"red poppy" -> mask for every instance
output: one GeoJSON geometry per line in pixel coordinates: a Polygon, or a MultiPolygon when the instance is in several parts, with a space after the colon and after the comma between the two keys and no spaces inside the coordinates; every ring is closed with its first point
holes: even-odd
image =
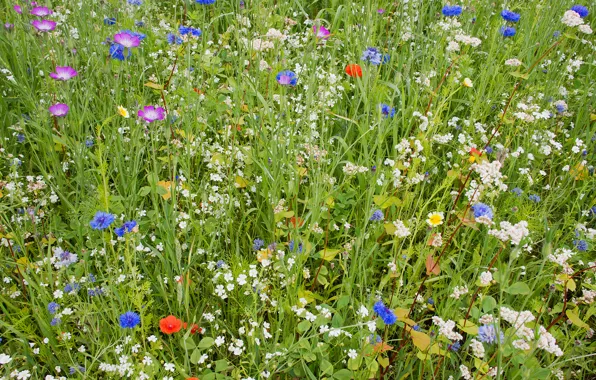
{"type": "Polygon", "coordinates": [[[174,316],[170,315],[160,320],[160,323],[159,321],[161,331],[166,334],[172,334],[179,331],[182,327],[182,321],[174,316]]]}
{"type": "Polygon", "coordinates": [[[195,377],[191,377],[189,378],[185,379],[187,380],[201,380],[199,378],[195,377]]]}
{"type": "MultiPolygon", "coordinates": [[[[191,327],[191,334],[195,334],[198,332],[202,332],[203,329],[198,326],[197,324],[193,324],[191,327]]],[[[188,328],[188,324],[189,323],[185,322],[183,324],[184,329],[186,329],[188,328]]]]}
{"type": "Polygon", "coordinates": [[[362,70],[360,65],[356,64],[350,64],[346,66],[345,70],[346,74],[350,76],[351,77],[362,77],[362,70]]]}

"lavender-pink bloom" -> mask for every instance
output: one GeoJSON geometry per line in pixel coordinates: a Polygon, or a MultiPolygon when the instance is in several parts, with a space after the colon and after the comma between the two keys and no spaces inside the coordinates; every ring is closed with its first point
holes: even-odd
{"type": "Polygon", "coordinates": [[[55,72],[49,73],[50,77],[56,80],[65,81],[74,77],[78,74],[76,70],[74,68],[67,66],[61,67],[63,66],[57,66],[55,70],[55,72]]]}
{"type": "Polygon", "coordinates": [[[22,10],[21,6],[17,4],[18,5],[14,5],[13,8],[14,9],[16,13],[21,14],[22,14],[22,10]]]}
{"type": "Polygon", "coordinates": [[[56,22],[49,20],[33,20],[31,23],[38,31],[43,32],[53,31],[54,30],[56,26],[56,22]]]}
{"type": "Polygon", "coordinates": [[[325,39],[329,38],[330,34],[330,31],[323,26],[313,26],[313,31],[316,37],[319,38],[325,39]]]}
{"type": "Polygon", "coordinates": [[[143,118],[146,122],[150,123],[157,120],[163,120],[165,117],[165,111],[162,107],[146,106],[143,109],[138,111],[137,116],[143,118]]]}
{"type": "Polygon", "coordinates": [[[69,109],[68,105],[62,103],[58,103],[49,107],[49,110],[52,115],[56,117],[63,117],[67,115],[69,111],[69,109]]]}
{"type": "Polygon", "coordinates": [[[134,36],[128,33],[119,33],[114,35],[114,42],[126,48],[130,48],[139,46],[140,43],[140,39],[136,36],[134,36]]]}
{"type": "Polygon", "coordinates": [[[34,7],[31,11],[30,13],[35,16],[42,17],[48,16],[48,15],[52,14],[52,12],[48,7],[42,6],[40,7],[34,7]]]}

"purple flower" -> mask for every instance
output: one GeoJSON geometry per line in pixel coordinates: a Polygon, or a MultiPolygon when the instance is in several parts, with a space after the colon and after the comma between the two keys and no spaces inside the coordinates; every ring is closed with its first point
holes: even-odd
{"type": "Polygon", "coordinates": [[[397,320],[397,318],[392,310],[385,306],[383,302],[379,299],[374,305],[373,309],[375,313],[379,315],[379,317],[383,320],[386,325],[390,325],[394,324],[397,320]]]}
{"type": "Polygon", "coordinates": [[[447,17],[459,16],[462,12],[462,7],[458,5],[448,6],[450,5],[445,5],[442,9],[442,14],[447,17]]]}
{"type": "Polygon", "coordinates": [[[500,32],[503,36],[504,37],[511,37],[515,36],[516,32],[516,29],[513,27],[504,26],[500,28],[500,32]]]}
{"type": "Polygon", "coordinates": [[[367,61],[374,65],[380,65],[384,59],[383,55],[380,53],[378,49],[372,47],[368,47],[363,53],[361,60],[366,62],[367,61]]]}
{"type": "Polygon", "coordinates": [[[493,212],[491,208],[487,205],[483,203],[477,203],[471,207],[472,212],[473,211],[475,219],[484,218],[482,217],[489,219],[487,220],[492,220],[493,218],[493,212]]]}
{"type": "Polygon", "coordinates": [[[63,117],[67,115],[69,111],[69,106],[63,103],[58,103],[49,107],[49,110],[52,115],[56,117],[63,117]]]}
{"type": "Polygon", "coordinates": [[[382,211],[377,209],[378,210],[375,210],[369,220],[372,221],[380,221],[384,220],[384,216],[382,211]]]}
{"type": "Polygon", "coordinates": [[[124,234],[132,232],[135,227],[137,226],[137,222],[133,220],[124,223],[121,227],[113,229],[116,234],[116,235],[120,237],[124,236],[124,234]]]}
{"type": "Polygon", "coordinates": [[[136,313],[131,311],[127,311],[127,312],[119,316],[120,323],[120,327],[123,328],[133,328],[138,325],[140,324],[141,320],[139,314],[136,313]]]}
{"type": "Polygon", "coordinates": [[[146,106],[143,109],[138,111],[137,115],[142,118],[148,123],[155,122],[153,121],[159,120],[163,120],[165,117],[165,111],[162,107],[146,106]]]}
{"type": "Polygon", "coordinates": [[[49,73],[50,77],[56,80],[62,81],[66,81],[78,75],[77,71],[73,68],[69,66],[56,66],[55,72],[49,73]]]}
{"type": "Polygon", "coordinates": [[[138,37],[128,33],[119,33],[114,35],[114,42],[126,48],[131,48],[139,46],[141,39],[138,37]]]}
{"type": "Polygon", "coordinates": [[[319,38],[324,39],[328,39],[330,35],[330,31],[323,26],[313,26],[313,31],[316,37],[319,38]]]}
{"type": "Polygon", "coordinates": [[[573,11],[579,14],[581,18],[585,18],[589,14],[589,10],[585,6],[581,5],[575,5],[570,9],[573,11]]]}
{"type": "Polygon", "coordinates": [[[93,219],[91,220],[90,225],[93,229],[100,230],[106,229],[107,228],[113,223],[115,219],[114,215],[106,212],[98,211],[95,215],[93,219]]]}
{"type": "Polygon", "coordinates": [[[276,76],[276,79],[278,83],[282,85],[286,85],[295,86],[297,83],[297,77],[295,73],[289,70],[279,72],[276,76]]]}
{"type": "Polygon", "coordinates": [[[388,106],[390,105],[384,104],[380,104],[381,112],[384,116],[386,118],[392,118],[395,114],[395,108],[388,106]]]}
{"type": "Polygon", "coordinates": [[[21,6],[17,4],[13,6],[14,11],[19,14],[22,14],[22,10],[21,6]]]}
{"type": "Polygon", "coordinates": [[[30,23],[40,32],[47,32],[52,31],[54,30],[56,26],[56,22],[49,20],[34,20],[30,23]]]}
{"type": "Polygon", "coordinates": [[[501,13],[502,18],[507,21],[510,22],[514,22],[514,23],[519,21],[521,16],[520,15],[520,14],[507,10],[503,10],[501,13]]]}
{"type": "MultiPolygon", "coordinates": [[[[485,343],[492,344],[497,342],[497,332],[493,324],[488,325],[484,324],[478,328],[478,337],[481,342],[485,343]]],[[[499,340],[501,343],[504,339],[504,336],[503,332],[500,332],[499,340]]]]}
{"type": "Polygon", "coordinates": [[[59,247],[54,250],[53,259],[55,259],[54,266],[58,269],[69,266],[69,265],[77,263],[78,259],[78,255],[62,249],[59,247]]]}
{"type": "Polygon", "coordinates": [[[40,7],[34,7],[31,11],[30,13],[35,16],[42,17],[44,17],[52,14],[52,12],[48,7],[42,6],[40,7]]]}
{"type": "Polygon", "coordinates": [[[14,24],[10,23],[5,23],[4,26],[6,30],[10,31],[14,28],[14,24]]]}

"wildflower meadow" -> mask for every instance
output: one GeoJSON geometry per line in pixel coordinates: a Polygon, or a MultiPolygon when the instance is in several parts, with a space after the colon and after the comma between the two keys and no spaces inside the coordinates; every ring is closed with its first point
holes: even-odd
{"type": "Polygon", "coordinates": [[[378,0],[0,0],[0,379],[316,380],[489,379],[596,379],[596,79],[595,2],[566,0],[498,0],[494,1],[378,0]]]}

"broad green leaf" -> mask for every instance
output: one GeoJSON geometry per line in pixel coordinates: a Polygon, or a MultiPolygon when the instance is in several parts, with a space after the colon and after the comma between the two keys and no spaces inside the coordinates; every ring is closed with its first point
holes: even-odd
{"type": "Polygon", "coordinates": [[[335,257],[340,251],[339,249],[324,249],[320,251],[319,250],[318,254],[322,259],[326,261],[330,261],[334,259],[335,257]]]}
{"type": "Polygon", "coordinates": [[[505,290],[507,293],[517,295],[517,294],[526,295],[531,293],[531,291],[528,285],[522,282],[517,282],[513,284],[510,287],[505,290]]]}
{"type": "Polygon", "coordinates": [[[308,330],[311,326],[311,322],[310,322],[307,320],[303,320],[297,325],[297,329],[299,333],[303,333],[308,330]]]}
{"type": "Polygon", "coordinates": [[[201,349],[205,349],[211,347],[214,343],[214,339],[210,337],[205,337],[199,342],[198,347],[201,349]]]}
{"type": "Polygon", "coordinates": [[[566,314],[570,321],[575,325],[582,328],[586,329],[590,329],[590,326],[586,323],[581,320],[575,310],[567,309],[566,314]]]}
{"type": "Polygon", "coordinates": [[[180,341],[180,346],[186,350],[191,350],[197,347],[196,346],[196,345],[191,337],[184,338],[184,336],[180,341]]]}
{"type": "Polygon", "coordinates": [[[158,84],[148,81],[150,82],[145,83],[144,86],[158,90],[163,90],[163,85],[158,84]]]}
{"type": "Polygon", "coordinates": [[[339,380],[351,380],[353,377],[353,372],[347,369],[341,369],[333,374],[333,378],[339,380]]]}
{"type": "Polygon", "coordinates": [[[320,365],[320,369],[322,373],[328,375],[332,375],[333,373],[333,365],[328,361],[324,359],[322,359],[320,365]]]}
{"type": "Polygon", "coordinates": [[[460,319],[458,325],[459,328],[463,331],[469,334],[473,335],[477,335],[478,333],[478,326],[477,326],[469,320],[460,319]],[[464,327],[464,323],[465,321],[465,325],[464,327]]]}

